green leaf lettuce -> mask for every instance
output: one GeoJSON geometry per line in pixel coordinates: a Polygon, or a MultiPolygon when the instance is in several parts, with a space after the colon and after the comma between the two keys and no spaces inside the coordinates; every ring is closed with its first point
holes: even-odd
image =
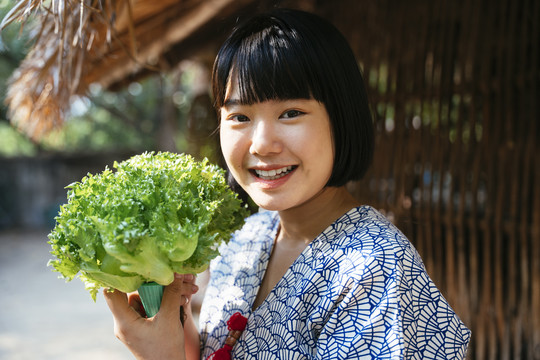
{"type": "Polygon", "coordinates": [[[135,291],[144,282],[154,281],[162,285],[168,285],[174,280],[174,273],[195,273],[203,271],[218,253],[217,249],[220,243],[227,242],[232,232],[241,227],[248,212],[236,195],[226,184],[223,170],[205,160],[197,162],[190,155],[161,152],[156,154],[151,152],[137,155],[123,162],[114,164],[115,171],[106,168],[102,173],[95,175],[89,174],[80,181],[68,186],[67,203],[61,206],[54,230],[48,235],[54,258],[48,263],[68,281],[77,276],[82,280],[94,299],[100,287],[113,288],[126,292],[135,291]]]}

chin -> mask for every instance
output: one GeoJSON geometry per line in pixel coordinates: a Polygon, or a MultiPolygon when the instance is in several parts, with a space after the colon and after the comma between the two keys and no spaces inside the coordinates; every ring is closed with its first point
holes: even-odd
{"type": "Polygon", "coordinates": [[[254,200],[258,207],[264,210],[273,211],[277,211],[282,210],[282,209],[274,204],[270,204],[263,202],[258,202],[254,200]]]}
{"type": "Polygon", "coordinates": [[[266,211],[280,211],[281,209],[277,207],[267,206],[259,205],[259,208],[266,211]]]}
{"type": "Polygon", "coordinates": [[[251,196],[250,194],[251,199],[257,204],[257,206],[265,210],[272,211],[277,211],[284,210],[285,207],[283,201],[281,201],[274,199],[270,199],[267,197],[255,196],[251,196]]]}
{"type": "Polygon", "coordinates": [[[286,202],[277,200],[271,201],[256,201],[254,200],[257,205],[261,208],[265,210],[272,211],[283,211],[296,207],[296,204],[294,204],[290,202],[286,202]]]}

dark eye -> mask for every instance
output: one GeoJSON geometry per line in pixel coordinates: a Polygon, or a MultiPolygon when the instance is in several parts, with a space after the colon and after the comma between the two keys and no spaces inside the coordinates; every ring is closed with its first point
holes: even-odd
{"type": "Polygon", "coordinates": [[[305,114],[304,113],[298,110],[288,110],[282,114],[281,117],[284,118],[292,118],[297,117],[303,114],[305,114]]]}
{"type": "Polygon", "coordinates": [[[238,122],[248,122],[249,120],[249,118],[247,116],[239,114],[235,114],[237,115],[232,115],[227,118],[229,120],[235,121],[238,122]]]}

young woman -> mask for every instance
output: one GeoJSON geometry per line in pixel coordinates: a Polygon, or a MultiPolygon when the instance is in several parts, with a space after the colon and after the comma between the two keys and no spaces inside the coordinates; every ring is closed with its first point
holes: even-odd
{"type": "Polygon", "coordinates": [[[107,295],[119,336],[139,358],[152,358],[154,351],[166,351],[156,358],[182,358],[184,345],[188,357],[205,359],[216,352],[231,352],[234,359],[260,359],[463,358],[471,335],[430,279],[416,250],[399,230],[373,208],[361,205],[346,189],[345,183],[363,177],[371,161],[374,142],[373,127],[363,79],[351,50],[342,35],[331,25],[313,14],[282,9],[255,18],[236,28],[220,50],[214,66],[213,91],[220,118],[220,135],[222,152],[235,185],[239,185],[263,210],[247,219],[245,226],[233,235],[230,243],[220,249],[221,254],[210,266],[210,278],[200,316],[200,355],[196,344],[198,336],[189,316],[184,333],[178,326],[177,307],[187,301],[195,289],[192,276],[181,276],[168,288],[164,297],[165,308],[151,320],[143,319],[130,308],[125,295],[117,292],[107,295]],[[240,314],[247,320],[244,328],[233,335],[227,323],[240,314]],[[144,332],[147,340],[139,340],[144,332]]]}

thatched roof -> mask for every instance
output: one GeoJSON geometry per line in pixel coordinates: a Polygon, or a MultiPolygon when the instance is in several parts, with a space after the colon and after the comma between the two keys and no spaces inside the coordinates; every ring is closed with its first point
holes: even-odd
{"type": "Polygon", "coordinates": [[[0,30],[17,21],[23,21],[32,16],[37,17],[35,32],[35,42],[30,52],[13,75],[9,85],[6,100],[10,120],[20,130],[36,141],[49,131],[62,123],[72,97],[86,92],[90,84],[97,83],[106,88],[116,88],[152,72],[167,70],[181,59],[203,50],[205,46],[220,43],[234,22],[237,15],[245,11],[253,11],[258,7],[270,6],[269,2],[245,0],[58,0],[47,2],[37,0],[20,0],[1,23],[0,30]]]}

